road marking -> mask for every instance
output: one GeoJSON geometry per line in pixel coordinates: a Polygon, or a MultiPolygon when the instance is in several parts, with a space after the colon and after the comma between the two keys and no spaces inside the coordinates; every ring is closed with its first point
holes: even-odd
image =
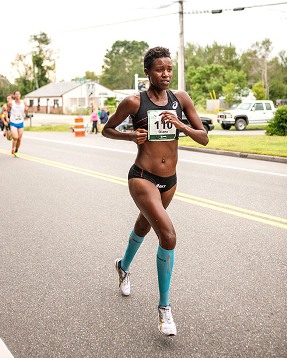
{"type": "MultiPolygon", "coordinates": [[[[79,143],[70,142],[59,140],[48,139],[37,137],[30,136],[26,136],[25,138],[48,142],[81,147],[102,150],[116,152],[132,154],[136,155],[136,151],[123,150],[112,148],[105,147],[101,146],[91,145],[79,143]]],[[[287,177],[287,174],[278,173],[258,170],[247,168],[243,168],[231,166],[223,165],[224,164],[207,163],[205,162],[192,160],[184,159],[179,158],[178,160],[179,162],[183,162],[209,166],[229,169],[243,171],[251,172],[259,174],[264,174],[276,176],[287,177]]]]}
{"type": "Polygon", "coordinates": [[[222,164],[209,163],[197,161],[183,159],[179,159],[179,161],[184,162],[192,163],[209,166],[222,168],[236,170],[251,172],[259,174],[264,174],[276,176],[287,177],[287,174],[271,172],[253,169],[247,168],[243,168],[231,166],[222,165],[222,164]]]}
{"type": "Polygon", "coordinates": [[[3,358],[13,358],[13,356],[9,350],[6,346],[2,339],[0,337],[0,357],[3,358]]]}
{"type": "Polygon", "coordinates": [[[176,192],[174,197],[179,200],[192,204],[218,211],[235,216],[244,218],[266,224],[287,230],[287,219],[266,214],[249,210],[244,208],[238,207],[231,205],[218,202],[182,193],[176,192]]]}
{"type": "MultiPolygon", "coordinates": [[[[181,201],[213,210],[240,217],[276,227],[287,230],[287,219],[263,213],[258,212],[235,206],[199,197],[183,193],[176,192],[174,198],[181,201]]],[[[88,176],[126,186],[128,185],[127,179],[122,178],[98,172],[91,170],[70,165],[59,162],[48,160],[24,154],[20,154],[20,158],[34,162],[50,166],[56,168],[88,176]]],[[[11,155],[9,151],[0,150],[1,153],[11,155]]]]}
{"type": "Polygon", "coordinates": [[[80,143],[70,142],[59,140],[48,139],[37,137],[29,136],[24,138],[31,139],[42,141],[46,141],[46,142],[62,144],[72,146],[81,147],[86,148],[103,150],[115,152],[125,153],[132,154],[136,154],[136,151],[131,151],[118,149],[100,146],[94,145],[84,144],[80,143]]]}

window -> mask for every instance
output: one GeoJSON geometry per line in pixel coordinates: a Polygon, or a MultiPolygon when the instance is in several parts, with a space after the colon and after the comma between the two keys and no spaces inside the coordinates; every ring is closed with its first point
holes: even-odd
{"type": "Polygon", "coordinates": [[[263,103],[257,103],[255,104],[255,108],[256,112],[258,110],[264,110],[263,103]]]}
{"type": "Polygon", "coordinates": [[[34,101],[35,100],[31,99],[29,101],[29,107],[33,107],[34,105],[34,101]]]}
{"type": "Polygon", "coordinates": [[[266,110],[272,110],[271,105],[270,103],[265,103],[266,110]]]}
{"type": "Polygon", "coordinates": [[[54,101],[54,108],[58,108],[59,106],[59,101],[60,100],[56,99],[54,101]]]}
{"type": "Polygon", "coordinates": [[[249,103],[241,103],[237,108],[237,109],[248,110],[251,106],[253,104],[249,103]]]}

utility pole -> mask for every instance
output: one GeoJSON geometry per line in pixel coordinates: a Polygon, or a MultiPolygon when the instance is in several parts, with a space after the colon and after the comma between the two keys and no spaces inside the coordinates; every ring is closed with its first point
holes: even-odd
{"type": "Polygon", "coordinates": [[[184,56],[184,23],[183,4],[183,0],[179,0],[179,41],[178,62],[178,90],[185,90],[185,81],[184,56]]]}

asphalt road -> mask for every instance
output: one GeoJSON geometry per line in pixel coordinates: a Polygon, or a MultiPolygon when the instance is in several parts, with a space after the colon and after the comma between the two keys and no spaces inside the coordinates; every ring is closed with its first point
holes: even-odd
{"type": "Polygon", "coordinates": [[[10,142],[0,138],[0,173],[2,185],[0,204],[2,215],[0,238],[0,358],[8,356],[8,350],[14,358],[54,357],[232,357],[287,357],[287,314],[286,310],[287,256],[286,244],[287,216],[287,164],[184,151],[179,151],[177,194],[168,210],[177,231],[177,243],[171,293],[171,300],[179,334],[173,338],[166,338],[160,335],[157,328],[157,310],[158,298],[156,268],[157,240],[153,232],[148,235],[131,268],[132,292],[131,297],[122,297],[118,291],[114,260],[122,255],[138,211],[127,191],[127,172],[135,157],[136,149],[134,143],[108,140],[100,135],[76,137],[71,133],[31,133],[25,132],[19,159],[10,156],[10,142]]]}

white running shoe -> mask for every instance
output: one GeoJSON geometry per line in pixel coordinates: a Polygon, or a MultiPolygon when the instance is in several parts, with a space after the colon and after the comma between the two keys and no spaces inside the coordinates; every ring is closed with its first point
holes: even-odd
{"type": "Polygon", "coordinates": [[[159,325],[158,327],[160,332],[165,335],[170,336],[175,336],[177,333],[176,326],[172,316],[171,310],[171,306],[160,306],[158,307],[159,317],[159,325]]]}
{"type": "Polygon", "coordinates": [[[120,266],[121,258],[119,258],[115,260],[115,266],[119,276],[119,287],[123,296],[129,296],[130,294],[130,278],[129,280],[130,273],[123,270],[122,270],[120,266]]]}

